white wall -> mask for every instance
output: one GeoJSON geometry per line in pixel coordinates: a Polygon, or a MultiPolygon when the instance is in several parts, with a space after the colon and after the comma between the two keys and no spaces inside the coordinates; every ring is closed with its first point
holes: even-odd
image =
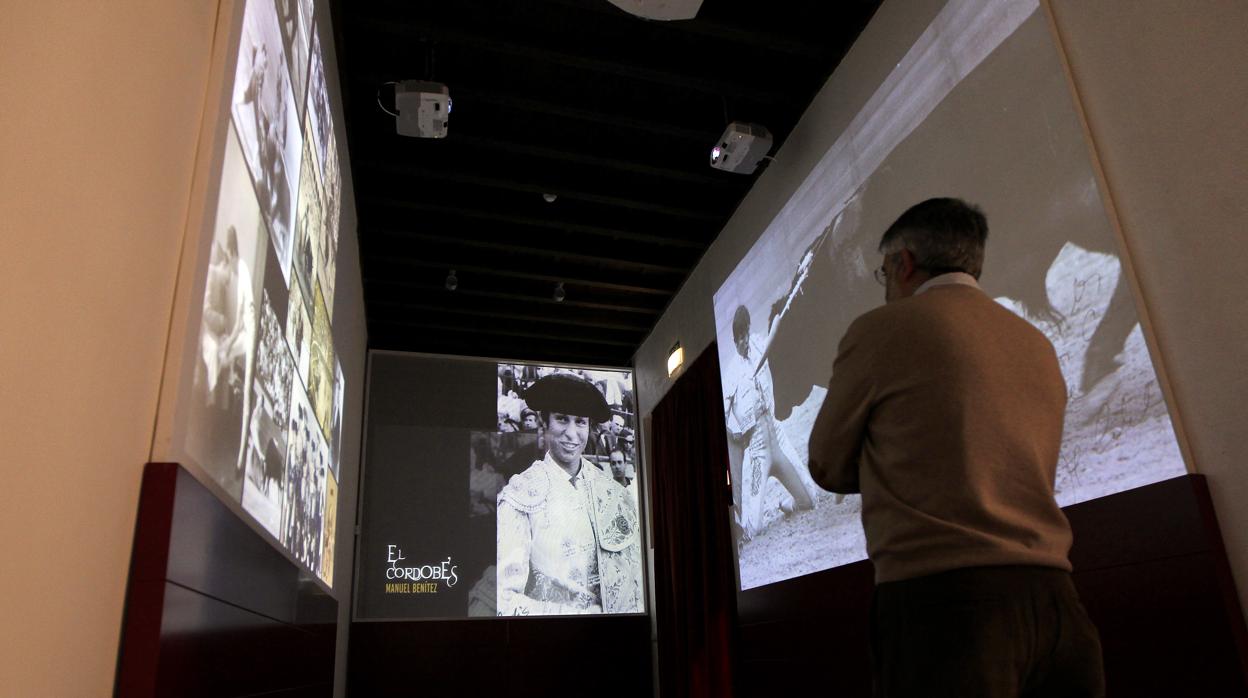
{"type": "Polygon", "coordinates": [[[1243,435],[1248,413],[1248,302],[1243,287],[1248,271],[1248,132],[1244,127],[1248,96],[1248,3],[1236,0],[1183,3],[1129,0],[1052,0],[1052,14],[1108,185],[1173,393],[1173,408],[1187,435],[1195,471],[1207,476],[1242,604],[1248,609],[1248,444],[1243,435]]]}
{"type": "MultiPolygon", "coordinates": [[[[1164,373],[1169,376],[1176,426],[1186,434],[1195,471],[1207,475],[1243,605],[1248,607],[1248,442],[1243,438],[1248,390],[1248,301],[1240,287],[1248,271],[1248,135],[1242,125],[1248,109],[1248,57],[1248,3],[1231,0],[1190,3],[1126,0],[1052,0],[1054,18],[1079,94],[1141,291],[1140,315],[1151,320],[1164,373]]],[[[679,339],[690,363],[714,340],[713,294],[817,161],[942,5],[939,0],[886,0],[847,56],[818,95],[766,172],[762,175],[634,357],[641,414],[649,414],[673,382],[665,376],[666,351],[679,339]]]]}
{"type": "Polygon", "coordinates": [[[141,470],[149,456],[159,383],[204,97],[217,4],[215,0],[160,2],[7,2],[0,31],[0,323],[0,452],[3,462],[0,514],[0,619],[0,671],[6,696],[102,696],[111,694],[141,470]]]}

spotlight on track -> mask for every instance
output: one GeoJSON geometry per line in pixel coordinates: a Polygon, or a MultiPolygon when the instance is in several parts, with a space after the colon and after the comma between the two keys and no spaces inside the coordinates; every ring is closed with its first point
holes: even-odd
{"type": "Polygon", "coordinates": [[[449,272],[445,280],[445,286],[448,291],[455,291],[458,286],[458,280],[456,275],[456,271],[452,268],[449,272]]]}

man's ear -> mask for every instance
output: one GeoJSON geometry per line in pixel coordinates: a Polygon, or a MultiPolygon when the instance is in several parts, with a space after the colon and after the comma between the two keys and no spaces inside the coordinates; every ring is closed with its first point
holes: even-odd
{"type": "Polygon", "coordinates": [[[908,281],[918,270],[915,258],[912,252],[908,249],[903,248],[899,252],[896,265],[897,277],[899,281],[908,281]]]}

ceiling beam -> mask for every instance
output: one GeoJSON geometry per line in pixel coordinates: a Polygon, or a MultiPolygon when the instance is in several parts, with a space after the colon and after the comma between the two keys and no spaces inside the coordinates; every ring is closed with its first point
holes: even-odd
{"type": "MultiPolygon", "coordinates": [[[[703,16],[687,21],[649,22],[650,26],[657,26],[675,33],[697,35],[747,46],[753,49],[810,59],[826,58],[827,47],[825,43],[801,40],[793,37],[766,31],[755,27],[733,26],[720,21],[708,19],[703,16]]],[[[603,15],[617,16],[629,21],[644,21],[627,15],[623,11],[600,0],[542,0],[547,4],[570,7],[603,15]]]]}
{"type": "Polygon", "coordinates": [[[453,246],[492,250],[520,255],[537,256],[550,259],[622,269],[686,275],[691,271],[691,267],[660,264],[626,259],[610,256],[561,251],[557,249],[491,241],[469,233],[454,235],[433,234],[380,226],[368,226],[361,229],[370,237],[374,234],[393,239],[446,246],[453,246]]]}
{"type": "Polygon", "coordinates": [[[420,311],[480,318],[484,318],[575,326],[581,328],[593,328],[638,333],[641,339],[653,328],[644,324],[605,321],[600,319],[587,318],[583,315],[575,316],[561,316],[557,313],[533,314],[464,308],[441,304],[418,303],[400,300],[370,303],[369,311],[383,311],[369,316],[380,321],[386,321],[395,314],[411,311],[420,311]]]}
{"type": "Polygon", "coordinates": [[[599,194],[550,183],[543,184],[526,181],[420,167],[368,159],[357,162],[361,170],[387,173],[400,176],[455,183],[536,194],[554,194],[560,197],[602,205],[708,222],[718,222],[723,220],[722,215],[688,208],[651,203],[639,199],[599,194]]]}
{"type": "Polygon", "coordinates": [[[415,22],[394,18],[383,19],[357,17],[352,19],[355,30],[373,36],[395,36],[410,40],[425,40],[463,46],[477,50],[571,67],[583,70],[648,82],[683,90],[694,90],[711,95],[748,99],[765,103],[796,104],[799,100],[785,91],[762,88],[722,79],[700,77],[564,52],[500,37],[462,31],[446,26],[440,26],[430,21],[415,22]]]}
{"type": "MultiPolygon", "coordinates": [[[[705,129],[691,128],[666,122],[632,117],[590,109],[575,107],[562,103],[494,91],[486,89],[456,85],[452,97],[465,102],[472,101],[510,110],[564,118],[593,124],[606,125],[704,144],[712,141],[719,133],[708,133],[705,129]]],[[[370,102],[375,91],[387,82],[398,81],[398,77],[374,72],[350,71],[350,78],[348,82],[362,87],[361,94],[367,95],[370,102]]]]}
{"type": "Polygon", "coordinates": [[[520,337],[533,339],[624,347],[635,349],[640,342],[596,337],[583,332],[570,334],[555,334],[522,330],[501,329],[479,324],[469,327],[464,326],[406,320],[391,320],[369,316],[370,331],[374,325],[386,325],[398,327],[418,329],[423,331],[448,332],[474,336],[520,337]]]}
{"type": "MultiPolygon", "coordinates": [[[[673,295],[675,288],[636,285],[601,281],[597,279],[563,275],[545,274],[513,269],[506,269],[489,266],[460,265],[453,267],[458,271],[465,271],[478,274],[520,279],[533,280],[581,286],[665,297],[673,295]]],[[[405,256],[383,255],[365,255],[363,261],[368,265],[394,264],[411,267],[424,268],[447,269],[449,264],[444,261],[434,261],[405,256]]]]}
{"type": "Polygon", "coordinates": [[[733,180],[682,170],[645,164],[621,159],[587,155],[580,151],[572,151],[518,143],[506,140],[456,134],[457,143],[478,149],[507,152],[526,156],[616,170],[729,190],[738,193],[744,189],[749,180],[733,180]]]}
{"type": "Polygon", "coordinates": [[[369,328],[369,349],[390,351],[413,352],[464,357],[474,357],[502,362],[529,361],[545,364],[569,363],[590,366],[630,368],[635,348],[597,345],[579,345],[565,337],[563,341],[553,342],[512,337],[482,341],[482,337],[467,337],[458,341],[452,337],[443,337],[409,328],[382,325],[369,328]]]}
{"type": "MultiPolygon", "coordinates": [[[[598,124],[602,124],[702,143],[708,142],[708,135],[704,129],[696,129],[664,122],[642,119],[569,106],[543,100],[470,88],[456,88],[456,94],[491,105],[540,114],[545,114],[598,124]]],[[[719,134],[711,133],[710,142],[719,134]]],[[[381,84],[381,80],[373,84],[381,84]]]]}
{"type": "MultiPolygon", "coordinates": [[[[547,304],[552,306],[571,307],[633,314],[655,318],[663,312],[663,307],[650,307],[617,302],[588,301],[579,299],[575,295],[562,301],[555,301],[549,292],[538,295],[503,292],[466,287],[462,284],[454,293],[458,295],[495,300],[516,301],[533,304],[547,304]]],[[[395,297],[401,292],[420,292],[424,293],[444,291],[443,286],[383,279],[365,276],[363,280],[366,297],[375,292],[385,299],[395,297]]],[[[367,307],[372,308],[372,302],[367,307]]]]}
{"type": "Polygon", "coordinates": [[[553,219],[492,213],[482,210],[471,210],[450,206],[387,197],[365,196],[359,200],[367,207],[382,206],[417,211],[424,211],[458,215],[474,219],[560,230],[618,240],[627,240],[671,247],[678,247],[695,250],[704,250],[710,242],[664,236],[592,225],[559,221],[553,219]]]}

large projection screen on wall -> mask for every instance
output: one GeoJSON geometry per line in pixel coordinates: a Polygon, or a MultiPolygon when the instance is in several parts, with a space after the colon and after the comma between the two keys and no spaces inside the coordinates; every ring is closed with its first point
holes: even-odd
{"type": "Polygon", "coordinates": [[[325,585],[332,587],[344,395],[343,373],[334,343],[333,318],[342,187],[331,97],[327,87],[320,35],[330,36],[327,12],[316,11],[313,0],[243,0],[222,4],[221,27],[229,29],[214,61],[195,196],[201,224],[192,221],[182,268],[154,452],[155,458],[181,462],[273,543],[325,585]]]}
{"type": "Polygon", "coordinates": [[[645,611],[640,527],[640,473],[633,375],[629,369],[527,363],[375,351],[370,353],[367,423],[354,620],[449,619],[505,616],[555,616],[641,613],[645,611]],[[553,382],[601,396],[593,399],[604,412],[594,417],[565,414],[534,396],[553,382]]]}
{"type": "Polygon", "coordinates": [[[715,294],[714,307],[729,439],[740,584],[745,590],[866,558],[858,496],[840,498],[815,487],[806,468],[809,431],[824,397],[838,341],[853,318],[883,302],[883,290],[871,273],[882,262],[876,247],[885,228],[909,206],[931,197],[953,195],[983,208],[991,226],[981,285],[989,295],[1039,328],[1055,344],[1070,395],[1056,484],[1058,501],[1064,506],[1186,473],[1088,149],[1045,14],[1034,0],[951,0],[938,14],[805,179],[715,294]],[[817,504],[813,510],[792,512],[791,495],[770,473],[769,457],[732,428],[742,420],[733,411],[757,411],[774,448],[790,458],[817,504]],[[751,339],[744,355],[734,343],[733,318],[743,306],[749,314],[751,339]],[[774,327],[775,338],[765,358],[756,349],[774,327]]]}

